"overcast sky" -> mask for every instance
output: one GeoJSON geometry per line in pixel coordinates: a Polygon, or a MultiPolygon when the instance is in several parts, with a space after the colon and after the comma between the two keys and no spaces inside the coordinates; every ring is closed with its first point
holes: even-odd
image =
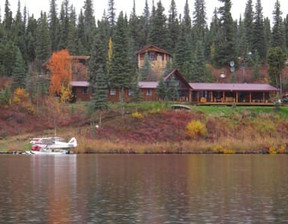
{"type": "MultiPolygon", "coordinates": [[[[50,0],[20,0],[22,9],[26,4],[28,10],[30,14],[34,14],[36,18],[40,18],[39,17],[41,10],[48,12],[49,10],[49,4],[50,0]]],[[[244,13],[247,0],[232,0],[232,8],[231,12],[234,19],[239,19],[240,15],[244,13]]],[[[133,0],[114,0],[117,12],[117,16],[120,11],[126,12],[129,16],[133,6],[133,0]]],[[[107,10],[108,6],[108,0],[93,0],[94,7],[94,11],[96,19],[101,19],[104,10],[108,11],[107,10]]],[[[264,17],[268,17],[272,18],[272,13],[276,0],[262,0],[262,2],[264,17]]],[[[206,0],[207,19],[210,21],[215,7],[218,7],[222,4],[217,0],[206,0]]],[[[145,0],[136,0],[136,10],[138,15],[141,15],[143,11],[145,3],[145,0]]],[[[84,5],[84,0],[70,0],[68,1],[76,7],[77,14],[84,5]]],[[[288,0],[279,0],[281,5],[281,9],[283,13],[283,19],[288,13],[288,0]]],[[[186,0],[176,0],[177,9],[178,13],[183,15],[183,11],[186,0]]],[[[18,0],[9,0],[10,4],[10,7],[13,12],[13,16],[14,18],[17,7],[18,0]]],[[[166,16],[167,15],[170,7],[171,0],[161,0],[161,1],[165,9],[166,16]]],[[[4,14],[5,0],[0,0],[1,15],[3,21],[4,14]]],[[[188,0],[189,6],[190,6],[191,16],[194,9],[194,0],[188,0]]],[[[59,11],[62,0],[57,0],[58,10],[59,11]]],[[[152,0],[148,0],[150,10],[152,5],[152,0]]],[[[256,0],[253,0],[253,4],[256,5],[256,0]]],[[[155,6],[158,1],[159,0],[155,0],[155,6]]]]}

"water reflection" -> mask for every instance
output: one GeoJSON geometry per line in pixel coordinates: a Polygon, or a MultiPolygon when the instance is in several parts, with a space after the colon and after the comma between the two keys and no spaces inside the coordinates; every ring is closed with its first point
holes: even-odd
{"type": "Polygon", "coordinates": [[[272,222],[281,223],[288,221],[287,207],[288,203],[288,193],[287,188],[288,180],[287,167],[288,157],[284,155],[274,156],[252,155],[92,155],[65,155],[61,156],[0,156],[0,179],[1,183],[0,196],[0,217],[1,223],[116,223],[225,223],[229,222],[244,223],[268,223],[272,222]]]}

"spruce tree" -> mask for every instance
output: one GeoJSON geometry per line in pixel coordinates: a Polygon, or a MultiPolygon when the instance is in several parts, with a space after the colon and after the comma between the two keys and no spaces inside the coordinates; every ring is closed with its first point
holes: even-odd
{"type": "Polygon", "coordinates": [[[194,27],[197,37],[198,40],[203,41],[204,41],[204,38],[207,27],[206,16],[206,7],[205,0],[195,0],[194,4],[193,21],[194,27]]]}
{"type": "Polygon", "coordinates": [[[149,43],[157,46],[163,49],[167,49],[168,47],[168,35],[166,23],[166,17],[164,13],[165,10],[160,0],[157,4],[157,10],[156,8],[155,14],[151,19],[151,27],[149,35],[148,40],[149,43]]]}
{"type": "MultiPolygon", "coordinates": [[[[105,46],[103,43],[104,40],[103,40],[98,32],[94,37],[93,47],[92,48],[90,54],[91,56],[89,62],[89,81],[93,86],[97,84],[97,79],[98,81],[97,75],[98,75],[97,71],[99,71],[103,70],[104,73],[106,73],[106,57],[105,59],[106,50],[105,46]]],[[[106,83],[107,81],[107,76],[106,78],[106,83]]]]}
{"type": "Polygon", "coordinates": [[[129,53],[128,52],[128,23],[122,12],[121,12],[118,18],[115,31],[115,35],[113,45],[112,66],[112,70],[109,81],[112,88],[118,88],[120,89],[129,88],[131,84],[132,78],[132,67],[129,53]]]}
{"type": "Polygon", "coordinates": [[[92,0],[85,0],[84,5],[84,37],[85,41],[86,42],[82,43],[85,48],[85,49],[88,53],[90,49],[92,44],[93,44],[93,37],[95,33],[96,27],[95,19],[94,15],[93,4],[92,0]]]}
{"type": "Polygon", "coordinates": [[[25,68],[25,64],[20,51],[17,47],[15,62],[14,64],[12,78],[13,76],[13,83],[12,85],[14,90],[18,88],[25,88],[25,81],[26,75],[25,68]]]}
{"type": "Polygon", "coordinates": [[[272,38],[271,25],[270,20],[267,16],[264,20],[264,32],[265,40],[265,44],[267,51],[271,46],[272,38]]]}
{"type": "Polygon", "coordinates": [[[137,102],[141,101],[142,97],[142,93],[140,88],[139,85],[139,79],[138,75],[136,75],[132,78],[131,91],[131,101],[133,102],[137,102]]]}
{"type": "Polygon", "coordinates": [[[152,74],[151,75],[152,71],[151,62],[149,59],[148,53],[146,53],[144,57],[144,62],[143,66],[139,69],[140,76],[140,80],[143,81],[148,81],[152,74]]]}
{"type": "Polygon", "coordinates": [[[288,13],[284,21],[285,31],[286,46],[286,49],[288,49],[288,13]]]}
{"type": "Polygon", "coordinates": [[[48,18],[49,20],[49,30],[51,42],[51,50],[54,51],[58,50],[59,33],[59,20],[57,16],[57,7],[56,0],[50,0],[50,9],[48,18]]]}
{"type": "Polygon", "coordinates": [[[186,30],[186,32],[189,32],[190,34],[191,30],[191,23],[190,10],[188,0],[186,0],[186,2],[184,8],[183,22],[182,22],[186,30]]]}
{"type": "Polygon", "coordinates": [[[94,91],[94,93],[91,101],[89,107],[89,109],[91,113],[95,111],[98,113],[99,121],[99,125],[101,128],[102,122],[102,112],[108,109],[107,98],[108,90],[107,86],[107,82],[105,74],[103,68],[102,68],[99,63],[100,68],[96,71],[90,71],[94,73],[97,78],[96,82],[93,87],[94,91]]]}
{"type": "Polygon", "coordinates": [[[36,48],[36,58],[41,64],[46,61],[50,57],[51,51],[51,44],[49,34],[49,30],[46,13],[41,13],[41,16],[39,20],[38,21],[37,33],[36,48]]]}
{"type": "Polygon", "coordinates": [[[146,45],[147,45],[148,41],[148,37],[150,28],[150,13],[148,3],[148,1],[146,0],[144,9],[143,14],[140,18],[140,29],[142,32],[142,37],[139,44],[142,47],[146,45]]]}
{"type": "Polygon", "coordinates": [[[234,35],[234,23],[231,14],[231,0],[218,0],[223,3],[225,4],[219,8],[219,12],[221,16],[220,19],[220,34],[216,45],[215,58],[218,65],[223,66],[228,66],[230,61],[236,61],[234,35]]]}
{"type": "MultiPolygon", "coordinates": [[[[116,24],[116,13],[115,4],[114,0],[109,0],[108,3],[108,17],[110,25],[111,28],[115,26],[114,25],[116,24]]],[[[113,33],[112,30],[114,29],[111,29],[111,32],[112,33],[113,33]]]]}
{"type": "Polygon", "coordinates": [[[28,62],[31,62],[35,60],[36,56],[36,44],[37,28],[37,20],[32,16],[28,18],[28,23],[26,31],[26,36],[25,41],[26,39],[27,58],[28,62]]]}
{"type": "Polygon", "coordinates": [[[13,20],[12,15],[12,11],[10,9],[10,4],[8,0],[5,0],[5,11],[3,23],[4,24],[4,28],[8,31],[12,30],[11,29],[12,24],[13,20]]]}
{"type": "Polygon", "coordinates": [[[246,35],[247,47],[246,52],[248,52],[252,51],[254,38],[254,31],[253,27],[254,23],[253,24],[254,16],[252,0],[248,0],[246,4],[246,6],[244,14],[244,19],[245,31],[246,35]]]}
{"type": "Polygon", "coordinates": [[[76,55],[78,52],[77,46],[78,40],[77,36],[76,19],[76,15],[75,10],[71,5],[70,9],[69,22],[68,32],[67,41],[67,47],[71,55],[76,55]]]}
{"type": "Polygon", "coordinates": [[[58,47],[56,48],[60,49],[58,50],[65,49],[68,47],[68,42],[69,24],[69,13],[70,15],[69,8],[69,2],[68,0],[64,0],[64,1],[61,6],[60,14],[60,18],[59,20],[60,24],[59,33],[59,40],[58,47]]]}
{"type": "Polygon", "coordinates": [[[257,52],[258,53],[260,58],[262,61],[265,60],[266,56],[267,47],[265,42],[264,23],[262,9],[261,0],[257,0],[255,11],[254,23],[253,28],[254,29],[253,34],[253,43],[252,48],[253,52],[257,52]]]}
{"type": "Polygon", "coordinates": [[[165,81],[164,83],[164,79],[162,76],[158,83],[158,85],[156,89],[158,98],[162,100],[166,100],[167,99],[166,95],[167,97],[167,89],[165,81]]]}
{"type": "Polygon", "coordinates": [[[169,13],[168,24],[169,36],[169,48],[166,50],[174,54],[175,50],[178,40],[180,29],[177,13],[177,10],[175,0],[171,0],[171,3],[169,13]]]}
{"type": "Polygon", "coordinates": [[[279,0],[276,0],[275,7],[273,13],[274,22],[273,20],[274,25],[272,29],[272,47],[279,47],[283,49],[287,48],[286,47],[286,44],[284,27],[282,17],[282,12],[280,8],[280,5],[279,0]]]}
{"type": "Polygon", "coordinates": [[[78,54],[83,55],[88,55],[88,52],[86,48],[85,49],[86,44],[85,33],[85,25],[83,12],[81,9],[78,19],[77,33],[78,39],[77,50],[78,54]]]}
{"type": "Polygon", "coordinates": [[[166,95],[169,101],[170,100],[175,101],[179,99],[179,95],[178,88],[179,83],[176,81],[174,77],[171,78],[171,79],[167,81],[167,95],[166,95]]]}

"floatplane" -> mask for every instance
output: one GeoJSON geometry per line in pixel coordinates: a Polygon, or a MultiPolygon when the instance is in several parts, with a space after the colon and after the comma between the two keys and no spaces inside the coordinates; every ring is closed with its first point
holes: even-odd
{"type": "Polygon", "coordinates": [[[62,154],[69,154],[70,152],[69,150],[74,148],[78,146],[77,141],[75,137],[71,138],[69,142],[65,142],[63,138],[57,137],[44,137],[42,138],[32,138],[30,142],[31,146],[31,150],[27,151],[26,150],[26,154],[49,154],[53,155],[62,154]]]}

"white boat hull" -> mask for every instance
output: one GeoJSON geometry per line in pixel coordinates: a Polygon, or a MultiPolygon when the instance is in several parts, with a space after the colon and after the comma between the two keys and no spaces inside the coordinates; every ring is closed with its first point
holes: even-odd
{"type": "Polygon", "coordinates": [[[33,155],[58,155],[69,154],[69,151],[67,150],[61,150],[57,151],[49,150],[42,150],[38,151],[30,150],[31,151],[26,151],[25,150],[26,154],[33,155]]]}

